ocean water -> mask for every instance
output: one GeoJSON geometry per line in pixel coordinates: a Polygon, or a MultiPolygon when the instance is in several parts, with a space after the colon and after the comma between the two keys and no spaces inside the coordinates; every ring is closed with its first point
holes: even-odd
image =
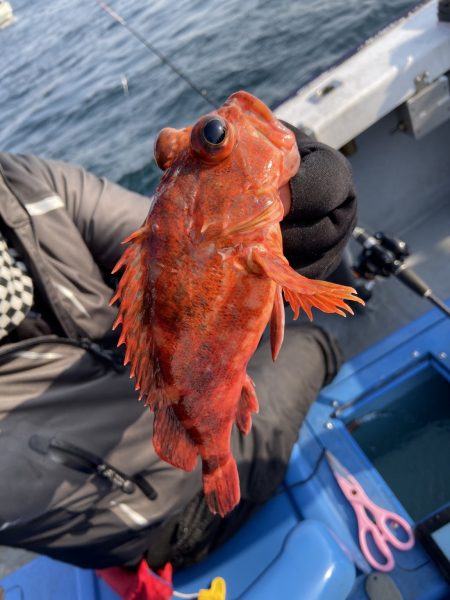
{"type": "MultiPolygon", "coordinates": [[[[75,163],[142,193],[151,194],[160,176],[152,157],[153,142],[159,130],[166,126],[180,127],[191,123],[210,109],[203,99],[127,31],[103,12],[94,0],[10,0],[17,22],[0,32],[0,149],[4,151],[30,153],[75,163]]],[[[199,86],[220,102],[237,89],[245,89],[273,106],[415,3],[410,0],[180,0],[110,0],[111,7],[125,18],[130,25],[168,57],[199,86]]]]}

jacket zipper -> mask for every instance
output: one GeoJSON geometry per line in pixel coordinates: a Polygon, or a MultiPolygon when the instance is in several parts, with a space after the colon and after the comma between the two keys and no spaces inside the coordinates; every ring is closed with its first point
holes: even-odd
{"type": "Polygon", "coordinates": [[[30,437],[29,444],[30,448],[40,454],[48,456],[52,460],[74,470],[88,474],[95,474],[106,479],[113,485],[118,486],[125,494],[132,494],[135,490],[137,486],[144,495],[151,500],[157,499],[157,492],[143,477],[137,476],[128,476],[121,471],[94,454],[70,443],[56,438],[49,438],[40,434],[35,434],[30,437]]]}
{"type": "MultiPolygon", "coordinates": [[[[157,491],[140,475],[128,476],[99,457],[72,444],[55,438],[49,440],[43,436],[36,434],[30,438],[30,447],[39,453],[48,455],[52,460],[79,471],[90,474],[96,474],[108,480],[119,487],[124,493],[131,494],[137,486],[147,498],[154,501],[157,497],[157,491]]],[[[76,340],[51,335],[38,338],[32,338],[18,342],[7,348],[0,349],[0,360],[8,357],[37,344],[60,344],[78,347],[90,352],[96,357],[118,372],[122,372],[125,368],[122,363],[122,358],[118,351],[112,351],[104,349],[98,344],[87,338],[76,340]]]]}

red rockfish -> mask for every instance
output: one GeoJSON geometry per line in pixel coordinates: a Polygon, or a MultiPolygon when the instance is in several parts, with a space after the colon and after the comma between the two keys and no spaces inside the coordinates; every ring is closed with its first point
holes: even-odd
{"type": "Polygon", "coordinates": [[[294,134],[278,121],[266,105],[249,93],[241,91],[230,96],[223,106],[201,118],[192,126],[181,130],[163,129],[155,142],[155,158],[164,174],[154,196],[154,202],[144,225],[123,243],[129,243],[114,271],[125,268],[112,303],[120,298],[119,314],[114,326],[123,325],[119,344],[126,344],[125,363],[131,362],[131,377],[136,377],[136,387],[154,413],[153,444],[158,456],[176,467],[191,471],[201,456],[204,494],[211,511],[224,517],[240,500],[238,471],[230,449],[230,435],[234,422],[245,435],[251,428],[251,413],[259,411],[253,383],[245,371],[266,326],[270,320],[272,356],[275,360],[282,344],[284,328],[284,309],[282,292],[297,316],[302,309],[311,318],[312,306],[329,313],[352,312],[345,300],[361,301],[352,288],[305,278],[292,269],[283,255],[280,225],[284,213],[278,190],[299,170],[300,159],[294,134]]]}

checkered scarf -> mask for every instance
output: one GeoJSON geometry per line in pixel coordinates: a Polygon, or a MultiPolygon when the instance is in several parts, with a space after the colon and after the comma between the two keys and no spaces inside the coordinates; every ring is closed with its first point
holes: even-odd
{"type": "Polygon", "coordinates": [[[22,322],[31,308],[33,303],[33,284],[31,279],[27,273],[24,263],[20,260],[17,252],[8,246],[0,231],[0,340],[7,335],[22,322]]]}

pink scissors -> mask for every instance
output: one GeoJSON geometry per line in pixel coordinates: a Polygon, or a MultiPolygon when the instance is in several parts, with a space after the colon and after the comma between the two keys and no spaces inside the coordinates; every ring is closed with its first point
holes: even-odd
{"type": "Polygon", "coordinates": [[[385,572],[391,571],[396,564],[387,542],[399,550],[409,550],[415,543],[413,531],[407,521],[397,514],[381,508],[369,499],[362,487],[350,473],[330,452],[326,450],[325,455],[332,471],[343,493],[352,506],[356,515],[359,534],[359,543],[363,554],[368,562],[374,569],[385,572]],[[387,562],[381,563],[374,557],[368,545],[368,536],[371,536],[374,544],[387,562]],[[403,530],[407,538],[404,542],[396,536],[393,531],[403,530]]]}

